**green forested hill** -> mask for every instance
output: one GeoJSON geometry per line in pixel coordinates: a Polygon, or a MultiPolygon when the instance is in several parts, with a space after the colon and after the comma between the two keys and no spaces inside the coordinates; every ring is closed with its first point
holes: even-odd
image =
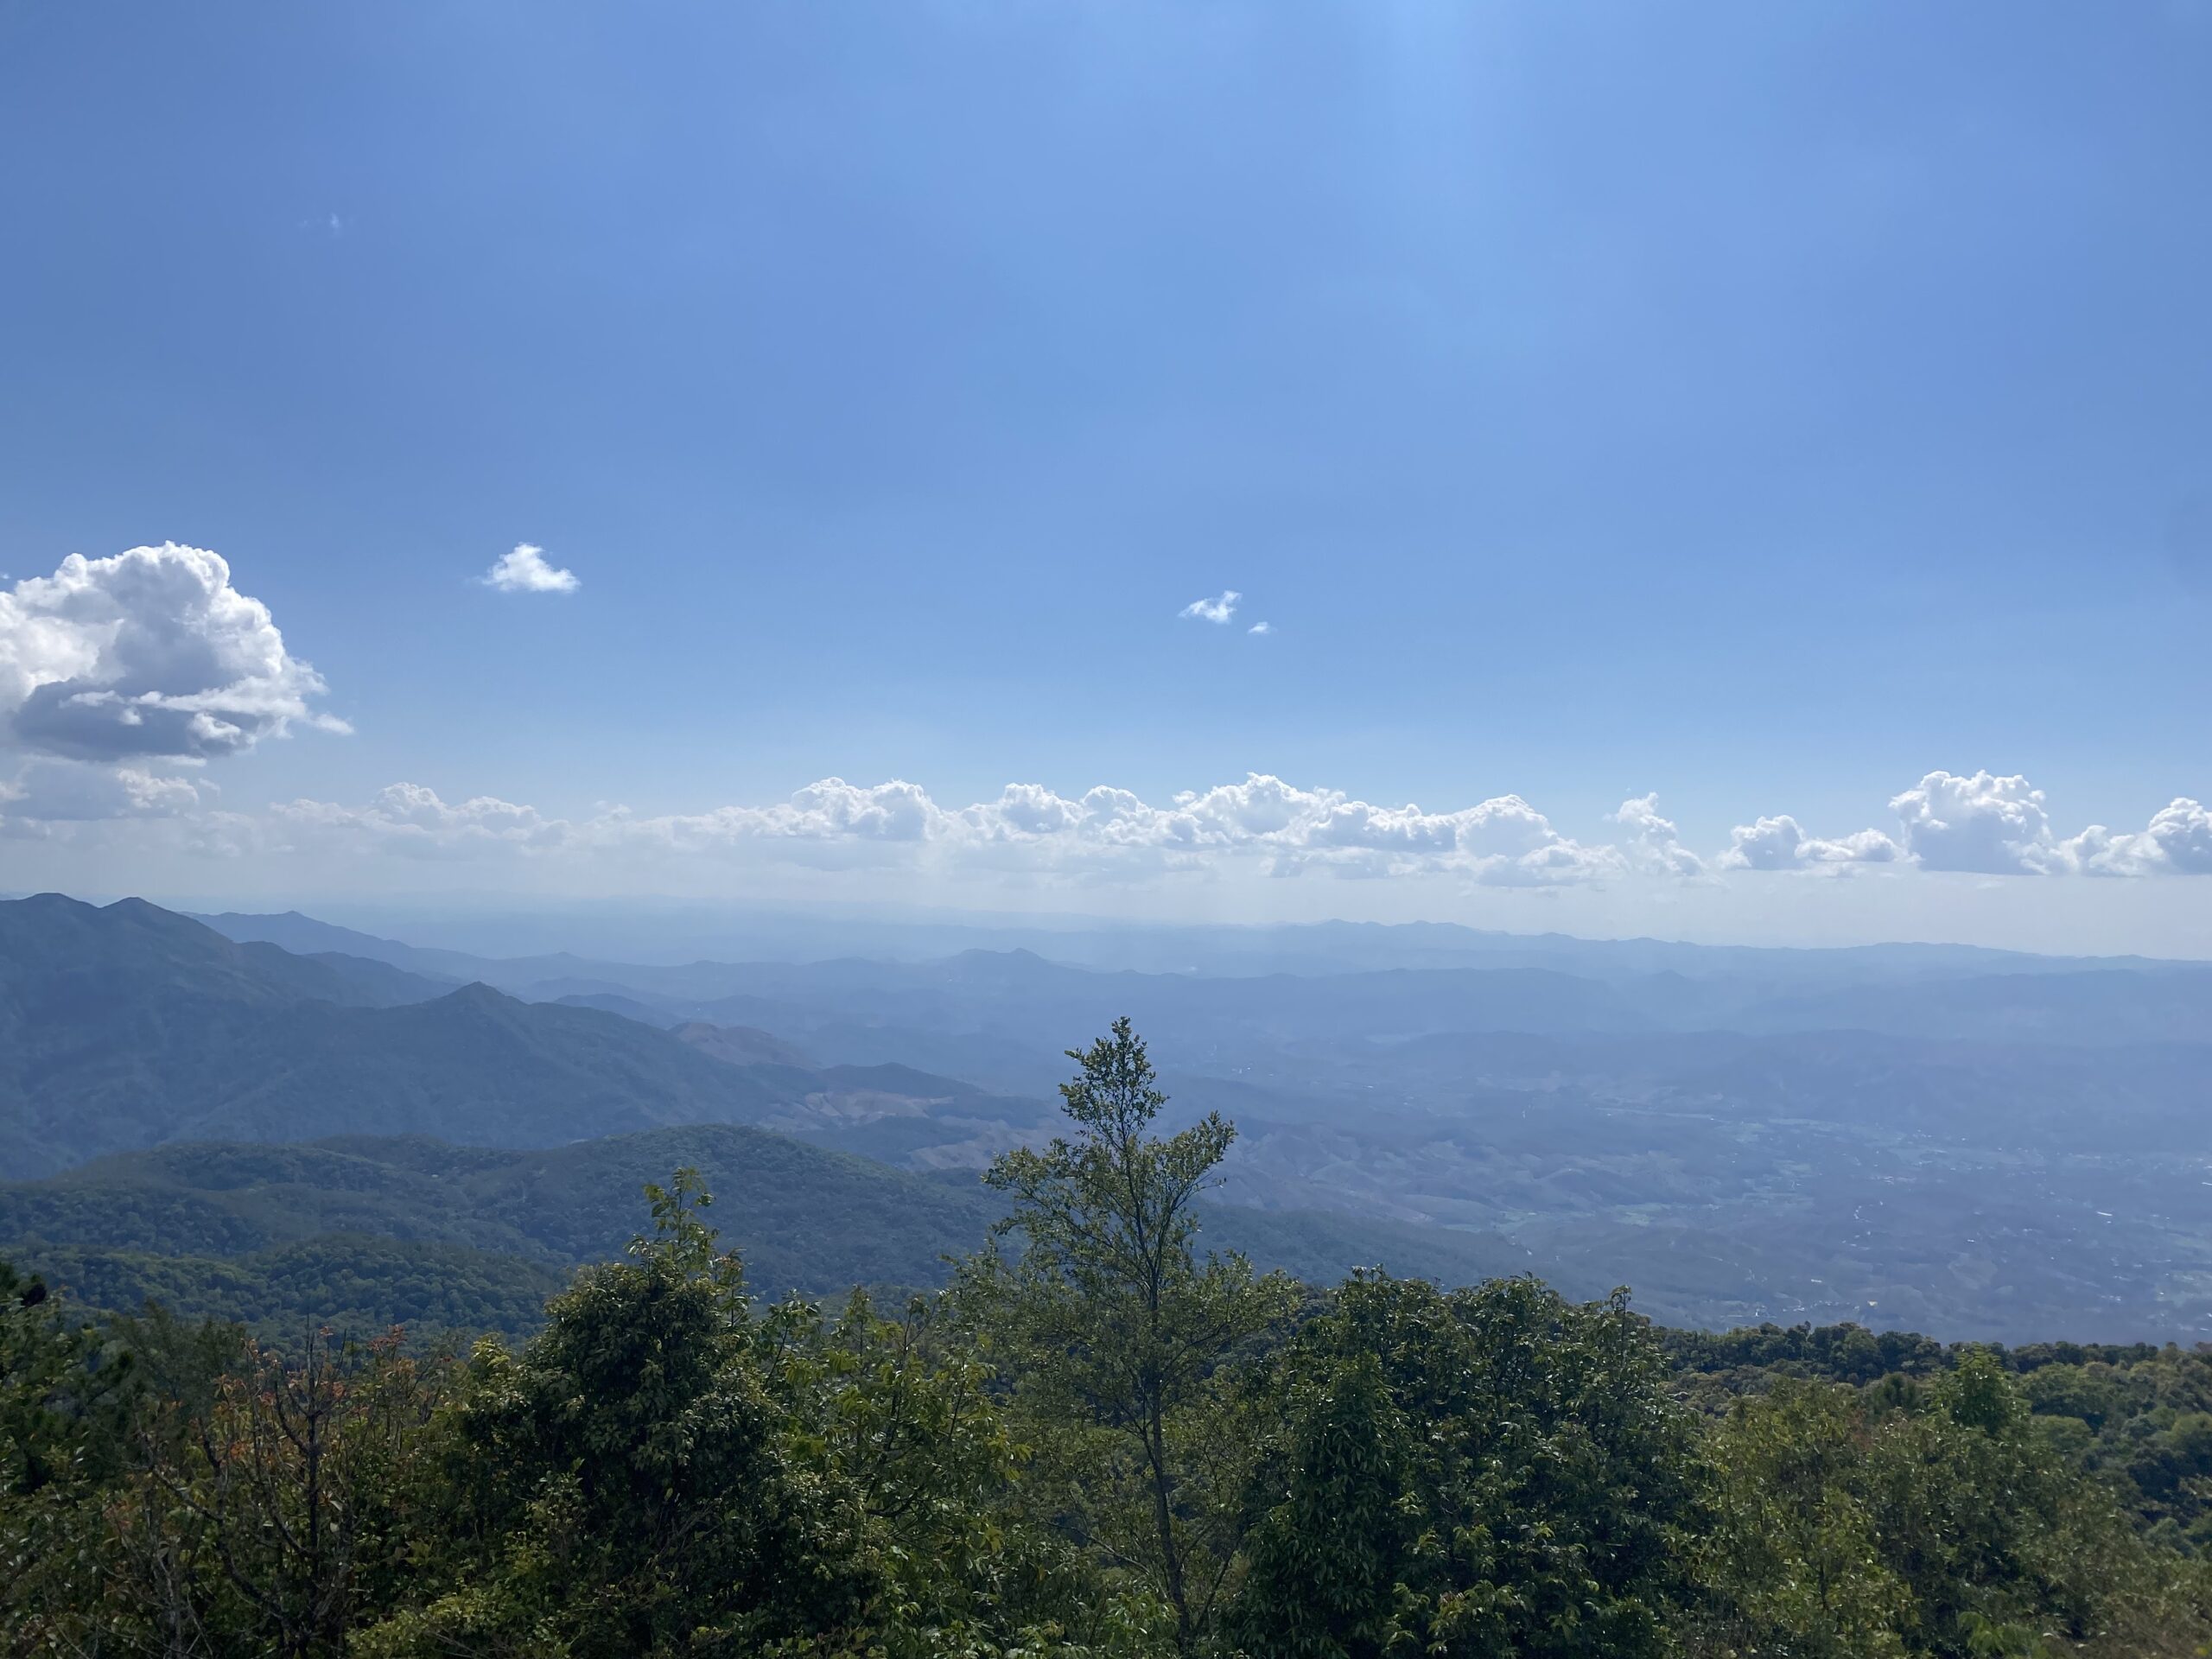
{"type": "MultiPolygon", "coordinates": [[[[486,1145],[543,1146],[663,1125],[752,1121],[840,1083],[792,1066],[730,1065],[665,1032],[597,1010],[518,1001],[479,984],[454,989],[379,963],[340,957],[300,957],[268,944],[237,944],[196,922],[134,899],[100,908],[52,895],[0,905],[0,1177],[41,1176],[104,1154],[183,1139],[289,1141],[346,1133],[424,1134],[486,1145]]],[[[963,1087],[932,1079],[939,1094],[963,1087]]]]}
{"type": "Polygon", "coordinates": [[[88,1010],[84,1020],[29,1028],[0,1061],[0,1172],[46,1173],[95,1155],[180,1139],[302,1140],[344,1132],[437,1133],[485,1144],[555,1143],[663,1123],[753,1119],[779,1100],[791,1098],[651,1028],[605,1014],[516,1002],[484,987],[469,987],[428,1002],[370,1009],[310,1000],[288,1005],[158,995],[88,1010]]]}
{"type": "Polygon", "coordinates": [[[155,1302],[182,1320],[242,1324],[270,1340],[296,1344],[306,1330],[327,1328],[340,1339],[366,1339],[398,1325],[430,1341],[449,1337],[464,1340],[483,1332],[518,1332],[535,1327],[547,1298],[565,1284],[566,1272],[532,1260],[443,1243],[398,1240],[354,1234],[331,1234],[232,1257],[162,1255],[143,1252],[48,1246],[26,1259],[87,1305],[125,1313],[155,1302]]]}
{"type": "Polygon", "coordinates": [[[52,893],[0,904],[0,1030],[18,1039],[41,1020],[75,1025],[109,1018],[119,1006],[182,1001],[193,1003],[229,1002],[268,1008],[311,999],[363,1006],[391,1006],[438,995],[451,984],[405,973],[386,964],[328,953],[301,957],[264,943],[236,944],[196,921],[134,898],[102,908],[52,893]]]}
{"type": "MultiPolygon", "coordinates": [[[[118,1256],[237,1260],[346,1235],[479,1250],[554,1269],[618,1253],[636,1228],[642,1186],[686,1164],[698,1168],[717,1194],[716,1222],[747,1260],[749,1277],[762,1292],[826,1294],[859,1284],[921,1284],[939,1279],[938,1255],[976,1248],[993,1213],[981,1186],[952,1187],[756,1128],[723,1124],[659,1129],[534,1151],[459,1147],[423,1138],[340,1138],[308,1145],[180,1144],[108,1158],[52,1179],[0,1187],[0,1250],[39,1262],[49,1247],[67,1245],[82,1268],[118,1256]]],[[[121,1287],[125,1269],[102,1266],[85,1284],[121,1287]]],[[[87,1298],[115,1305],[116,1295],[86,1289],[87,1298]]]]}
{"type": "MultiPolygon", "coordinates": [[[[571,1265],[617,1254],[636,1229],[643,1185],[693,1166],[716,1195],[715,1219],[762,1294],[835,1294],[856,1285],[918,1287],[943,1282],[946,1258],[979,1249],[1001,1206],[973,1177],[922,1177],[748,1126],[711,1124],[652,1130],[536,1151],[462,1147],[420,1137],[330,1139],[309,1144],[182,1143],[105,1158],[54,1178],[0,1185],[0,1254],[36,1267],[92,1304],[126,1310],[150,1296],[188,1314],[233,1318],[264,1326],[334,1306],[364,1325],[401,1322],[512,1330],[533,1321],[550,1283],[571,1265]]],[[[1314,1212],[1270,1212],[1219,1204],[1206,1210],[1201,1243],[1325,1283],[1362,1264],[1459,1284],[1527,1267],[1523,1255],[1492,1238],[1314,1212]]]]}

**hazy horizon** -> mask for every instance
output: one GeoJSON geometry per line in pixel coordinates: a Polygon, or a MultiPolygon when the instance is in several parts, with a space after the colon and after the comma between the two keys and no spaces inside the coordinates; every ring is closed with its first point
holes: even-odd
{"type": "MultiPolygon", "coordinates": [[[[2055,948],[1926,933],[1814,940],[1779,934],[1611,931],[1560,925],[1564,918],[1531,915],[1525,925],[1433,914],[1387,917],[1325,914],[1247,918],[1122,908],[1116,912],[1053,908],[990,908],[829,899],[810,906],[666,893],[538,899],[505,892],[250,895],[52,889],[98,906],[139,898],[186,915],[279,916],[290,913],[403,943],[489,957],[563,952],[613,959],[677,962],[730,950],[742,951],[767,938],[760,960],[792,955],[811,929],[840,944],[806,955],[868,955],[868,945],[850,943],[880,933],[888,940],[964,934],[1002,937],[1007,943],[949,947],[947,951],[882,946],[887,955],[947,954],[951,948],[1026,948],[1032,939],[1048,943],[1055,935],[1171,934],[1184,930],[1262,934],[1329,925],[1462,928],[1503,938],[1561,938],[1591,944],[1653,944],[1808,950],[1852,950],[1887,945],[1971,948],[2056,958],[2212,961],[2212,944],[2184,929],[2173,951],[2055,948]]],[[[0,891],[0,899],[33,896],[29,889],[0,891]]]]}

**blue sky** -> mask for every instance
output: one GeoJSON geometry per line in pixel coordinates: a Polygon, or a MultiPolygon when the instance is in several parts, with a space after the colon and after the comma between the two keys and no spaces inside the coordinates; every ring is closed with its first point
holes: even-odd
{"type": "MultiPolygon", "coordinates": [[[[1515,794],[1577,847],[1624,846],[1618,808],[1653,791],[1698,870],[1635,854],[1575,883],[1586,928],[1652,903],[1742,918],[1775,903],[1772,883],[1716,898],[1733,828],[1788,813],[1810,840],[1877,830],[1919,874],[2009,879],[2008,914],[2080,913],[2082,943],[2159,944],[2212,919],[2211,880],[2059,882],[2104,845],[2044,856],[2093,823],[2138,836],[2175,799],[2212,800],[2204,661],[2212,614],[2211,7],[2006,4],[586,6],[10,8],[0,14],[0,566],[14,581],[168,542],[213,550],[326,688],[297,701],[350,733],[276,715],[221,753],[62,753],[23,727],[1,883],[302,893],[440,884],[688,891],[695,861],[530,861],[535,828],[771,807],[819,779],[913,782],[944,812],[1033,783],[1070,802],[1106,785],[1154,806],[1260,772],[1351,801],[1449,815],[1515,794]],[[466,868],[255,824],[302,799],[334,822],[400,782],[536,814],[466,868]],[[1986,857],[1932,854],[1889,804],[1934,772],[2040,789],[2049,813],[1986,857]],[[518,543],[579,578],[575,593],[503,593],[476,580],[518,543]],[[41,811],[41,791],[92,798],[93,764],[133,770],[124,810],[41,811]],[[1243,595],[1225,625],[1178,613],[1230,588],[1243,595]]],[[[1414,826],[1403,894],[1254,882],[1229,910],[1430,912],[1467,896],[1414,826]]],[[[1826,880],[1807,932],[1908,931],[1938,886],[1826,880]]],[[[1099,906],[1154,875],[1007,855],[976,861],[976,882],[1071,880],[1099,906]]],[[[822,846],[806,854],[823,891],[898,891],[912,873],[822,846]]],[[[2004,790],[1953,799],[1998,814],[2004,790]]]]}

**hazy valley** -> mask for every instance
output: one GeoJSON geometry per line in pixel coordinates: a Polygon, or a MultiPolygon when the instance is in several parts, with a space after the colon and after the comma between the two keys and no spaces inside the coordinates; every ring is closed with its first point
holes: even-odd
{"type": "MultiPolygon", "coordinates": [[[[1847,1319],[1955,1338],[2196,1338],[2212,1331],[2212,1146],[2202,1133],[2212,1037],[2212,967],[1924,949],[1770,951],[1495,936],[1444,927],[1153,931],[1080,940],[1082,955],[1208,961],[1205,972],[1068,965],[1023,947],[932,958],[626,963],[559,956],[498,959],[419,948],[290,916],[184,918],[134,900],[100,910],[49,895],[0,908],[8,1061],[0,1083],[0,1251],[78,1250],[79,1275],[137,1294],[159,1279],[115,1257],[238,1259],[340,1234],[482,1252],[542,1274],[606,1248],[620,1230],[563,1241],[426,1224],[440,1207],[392,1197],[333,1210],[324,1198],[398,1154],[234,1181],[279,1228],[185,1224],[139,1201],[204,1206],[209,1178],[198,1162],[149,1147],[375,1137],[422,1162],[421,1143],[516,1150],[743,1125],[755,1137],[725,1147],[729,1226],[779,1286],[934,1283],[941,1254],[972,1244],[990,1213],[976,1177],[996,1154],[1055,1132],[1064,1049],[1130,1014],[1160,1054],[1176,1124],[1218,1109],[1238,1126],[1209,1234],[1270,1264],[1374,1262],[1436,1276],[1527,1268],[1588,1296],[1625,1283],[1654,1319],[1708,1326],[1847,1319]],[[779,1210],[738,1149],[774,1150],[819,1204],[779,1210]],[[98,1237],[67,1218],[67,1195],[110,1188],[138,1195],[98,1237]]],[[[624,1216],[656,1159],[562,1155],[596,1205],[624,1216]]]]}

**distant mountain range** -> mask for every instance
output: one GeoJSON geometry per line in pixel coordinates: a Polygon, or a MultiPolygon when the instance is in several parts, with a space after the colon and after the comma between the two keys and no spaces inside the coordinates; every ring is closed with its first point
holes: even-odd
{"type": "MultiPolygon", "coordinates": [[[[1270,1248],[1286,1260],[1336,1226],[1354,1258],[1388,1236],[1386,1261],[1451,1248],[1538,1268],[1580,1289],[1629,1281],[1655,1313],[1686,1324],[1879,1317],[1954,1338],[2212,1336],[2212,963],[2049,959],[1934,946],[1792,952],[1483,935],[1461,929],[1189,930],[1195,955],[1235,969],[1294,959],[1306,971],[1162,973],[1071,964],[1024,950],[968,950],[940,959],[631,963],[556,953],[501,960],[419,948],[296,916],[184,918],[134,900],[99,909],[51,896],[0,905],[0,1179],[59,1174],[94,1158],[188,1141],[276,1143],[363,1135],[543,1150],[702,1126],[746,1126],[972,1191],[976,1171],[1005,1147],[1052,1133],[1067,1049],[1127,1013],[1150,1041],[1170,1090],[1169,1127],[1217,1109],[1239,1125],[1223,1194],[1247,1229],[1256,1209],[1298,1217],[1270,1248]]],[[[480,1254],[434,1272],[391,1261],[378,1282],[503,1284],[526,1306],[561,1257],[447,1232],[416,1239],[400,1232],[392,1249],[480,1254]]],[[[315,1274],[345,1222],[259,1244],[279,1278],[315,1274]]],[[[1109,937],[1166,946],[1179,936],[1158,929],[1109,937]]]]}
{"type": "MultiPolygon", "coordinates": [[[[460,985],[367,958],[232,941],[198,922],[133,899],[99,908],[51,895],[0,905],[0,1173],[29,1179],[0,1184],[0,1252],[44,1268],[95,1303],[126,1308],[153,1296],[178,1311],[271,1325],[314,1307],[365,1321],[518,1328],[572,1264],[613,1252],[642,1223],[641,1185],[693,1163],[722,1198],[715,1211],[763,1291],[832,1294],[858,1283],[912,1287],[940,1281],[946,1257],[979,1247],[997,1210],[973,1166],[1046,1125],[1048,1107],[896,1064],[821,1066],[766,1031],[691,1022],[670,1029],[593,1007],[518,1001],[478,982],[460,985]],[[957,1150],[963,1166],[935,1179],[833,1149],[842,1144],[897,1157],[957,1150]]],[[[1350,1216],[1211,1207],[1209,1240],[1324,1281],[1363,1263],[1463,1279],[1526,1267],[1527,1252],[1497,1238],[1350,1216]]]]}
{"type": "Polygon", "coordinates": [[[566,961],[670,965],[696,962],[823,962],[846,958],[920,964],[972,951],[1001,954],[1027,950],[1058,963],[1094,970],[1245,976],[1482,966],[1548,968],[1597,978],[1659,973],[1761,975],[1777,982],[1846,982],[1870,978],[2157,965],[2141,958],[2069,958],[1967,945],[1903,943],[1818,949],[1703,944],[1648,938],[1586,939],[1560,933],[1513,934],[1452,923],[1104,924],[1076,918],[917,920],[634,900],[534,909],[526,913],[441,913],[389,923],[372,933],[338,928],[297,913],[204,917],[232,937],[263,938],[297,950],[334,950],[391,961],[386,951],[412,952],[406,965],[468,961],[566,961]],[[443,950],[398,943],[435,938],[443,950]]]}
{"type": "Polygon", "coordinates": [[[518,1001],[480,982],[454,987],[380,962],[325,951],[301,957],[265,943],[234,943],[200,923],[134,899],[99,909],[55,895],[0,904],[0,1176],[42,1175],[103,1154],[181,1140],[300,1141],[340,1134],[427,1135],[486,1145],[546,1146],[670,1124],[769,1122],[831,1135],[898,1109],[908,1094],[1003,1122],[1010,1107],[970,1085],[905,1070],[804,1067],[797,1051],[766,1034],[690,1025],[681,1035],[598,1009],[518,1001]]]}
{"type": "MultiPolygon", "coordinates": [[[[1160,973],[1074,967],[1027,950],[971,950],[923,963],[848,958],[765,963],[622,963],[559,953],[502,960],[418,949],[288,914],[206,918],[229,938],[273,942],[296,951],[359,953],[418,976],[475,979],[520,997],[596,1007],[658,1024],[697,1021],[764,1029],[828,1061],[901,1060],[1021,1094],[1048,1088],[1061,1076],[1061,1048],[1122,1013],[1188,1063],[1244,1047],[1274,1052],[1287,1043],[1385,1041],[1446,1033],[1511,1033],[1573,1037],[1726,1032],[1767,1035],[1847,1031],[1942,1040],[2104,1046],[2136,1042],[2212,1043],[2212,963],[2044,957],[1963,947],[1904,945],[1792,950],[1495,935],[1435,925],[1253,930],[1272,943],[1228,957],[1232,965],[1290,959],[1298,971],[1160,973]],[[1348,970],[1325,948],[1344,942],[1353,960],[1395,952],[1422,963],[1348,970]]],[[[1242,939],[1236,930],[1193,930],[1199,940],[1242,939]]]]}

